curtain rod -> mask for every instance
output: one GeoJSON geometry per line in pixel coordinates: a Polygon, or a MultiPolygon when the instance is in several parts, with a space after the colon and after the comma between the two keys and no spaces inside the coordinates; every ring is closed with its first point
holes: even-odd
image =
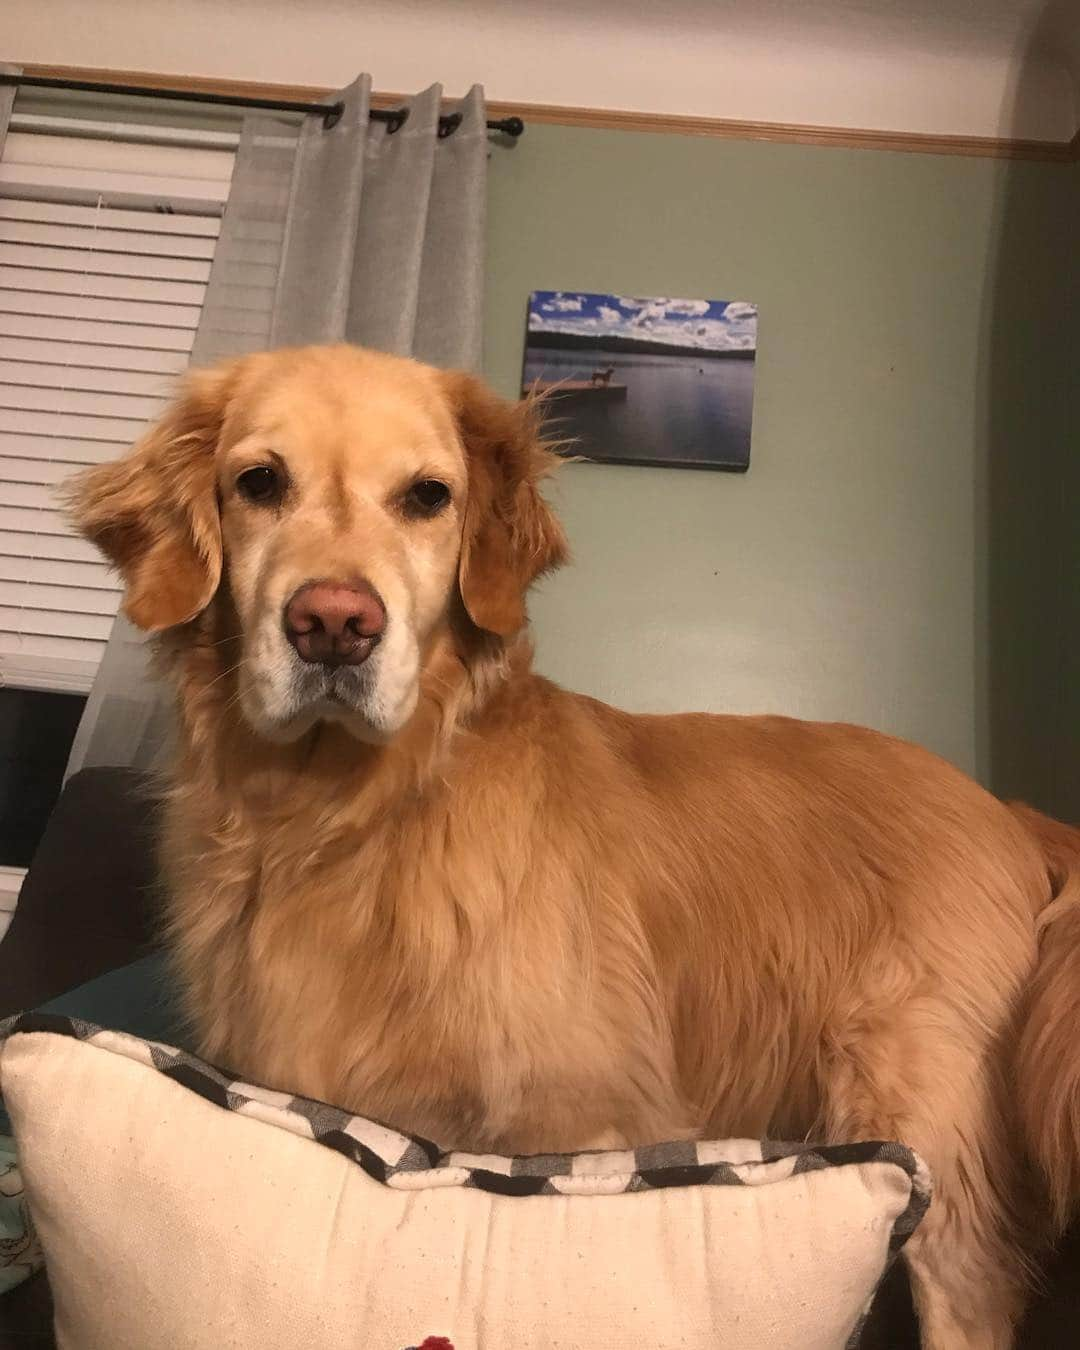
{"type": "MultiPolygon", "coordinates": [[[[326,129],[335,126],[344,111],[344,103],[300,102],[204,92],[4,73],[0,72],[0,86],[31,87],[187,102],[219,106],[239,107],[322,116],[326,129]]],[[[370,109],[369,118],[387,125],[388,135],[397,131],[408,118],[409,108],[394,109],[370,109]]],[[[513,116],[486,122],[487,129],[515,139],[524,132],[524,123],[520,117],[513,116]]],[[[461,123],[461,113],[452,113],[439,117],[439,137],[445,137],[453,133],[461,123]]]]}

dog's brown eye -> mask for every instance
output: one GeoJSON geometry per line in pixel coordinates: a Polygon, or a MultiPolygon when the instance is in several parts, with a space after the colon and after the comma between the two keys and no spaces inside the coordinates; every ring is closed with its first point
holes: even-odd
{"type": "Polygon", "coordinates": [[[415,482],[406,494],[405,503],[409,513],[418,516],[433,516],[442,510],[450,501],[450,491],[447,485],[438,480],[427,479],[415,482]]]}
{"type": "Polygon", "coordinates": [[[260,504],[270,504],[276,502],[281,497],[281,481],[277,472],[269,466],[258,466],[247,470],[240,474],[237,480],[237,489],[244,498],[253,503],[260,504]]]}

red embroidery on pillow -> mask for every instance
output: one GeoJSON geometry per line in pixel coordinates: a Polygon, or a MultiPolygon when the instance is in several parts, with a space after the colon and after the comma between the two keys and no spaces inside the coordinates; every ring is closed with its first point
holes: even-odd
{"type": "Polygon", "coordinates": [[[447,1338],[439,1336],[429,1336],[417,1347],[407,1347],[406,1350],[454,1350],[452,1342],[447,1338]]]}

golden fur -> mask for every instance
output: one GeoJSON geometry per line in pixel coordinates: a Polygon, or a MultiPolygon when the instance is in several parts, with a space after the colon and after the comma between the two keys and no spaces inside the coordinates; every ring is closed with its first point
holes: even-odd
{"type": "Polygon", "coordinates": [[[909,1256],[928,1346],[1007,1348],[1040,1243],[1069,1214],[1080,1176],[1080,834],[999,802],[932,754],[867,730],[768,717],[632,716],[558,688],[531,672],[523,596],[534,577],[564,560],[564,538],[537,487],[550,465],[530,405],[501,403],[473,379],[339,346],[265,354],[193,376],[173,409],[125,461],[89,471],[74,493],[75,518],[123,572],[132,620],[161,634],[160,654],[178,695],[179,733],[163,845],[173,949],[202,1052],[242,1073],[474,1151],[562,1150],[690,1136],[898,1138],[920,1150],[935,1177],[936,1200],[909,1256]],[[311,719],[277,634],[282,596],[308,577],[360,574],[378,585],[401,640],[347,709],[311,719]],[[289,466],[290,496],[262,515],[235,496],[235,474],[272,450],[289,466]],[[441,518],[410,522],[398,508],[400,484],[437,472],[455,491],[441,518]],[[1019,1157],[1025,1136],[1042,1178],[1036,1185],[1019,1157]]]}

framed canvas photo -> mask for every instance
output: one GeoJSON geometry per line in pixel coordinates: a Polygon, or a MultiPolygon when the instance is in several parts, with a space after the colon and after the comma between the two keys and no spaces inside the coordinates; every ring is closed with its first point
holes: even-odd
{"type": "Polygon", "coordinates": [[[749,465],[757,335],[757,305],[743,301],[644,298],[570,291],[536,291],[530,296],[522,392],[541,391],[547,399],[546,418],[553,434],[568,441],[564,452],[599,461],[745,471],[749,465]]]}

